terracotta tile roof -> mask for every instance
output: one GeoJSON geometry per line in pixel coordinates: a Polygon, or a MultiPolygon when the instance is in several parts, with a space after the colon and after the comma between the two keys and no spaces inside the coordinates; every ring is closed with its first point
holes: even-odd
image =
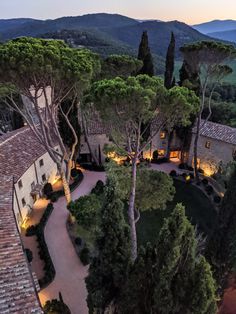
{"type": "Polygon", "coordinates": [[[87,124],[88,134],[91,135],[96,135],[107,134],[109,130],[110,129],[106,126],[104,124],[99,116],[98,112],[94,111],[96,110],[91,109],[88,113],[87,118],[87,124]]]}
{"type": "Polygon", "coordinates": [[[17,228],[13,211],[13,178],[1,176],[0,191],[0,314],[28,314],[32,313],[39,314],[43,313],[39,303],[33,281],[23,249],[19,233],[17,228]]]}
{"type": "MultiPolygon", "coordinates": [[[[206,124],[204,120],[202,120],[200,132],[201,135],[206,137],[221,141],[235,145],[236,145],[236,128],[234,128],[224,125],[207,121],[206,124]]],[[[196,127],[194,127],[192,131],[194,133],[196,133],[196,127]]]]}
{"type": "Polygon", "coordinates": [[[13,176],[15,182],[19,179],[31,165],[31,164],[46,152],[45,148],[40,144],[33,133],[28,126],[8,133],[0,137],[0,172],[1,176],[13,176]]]}

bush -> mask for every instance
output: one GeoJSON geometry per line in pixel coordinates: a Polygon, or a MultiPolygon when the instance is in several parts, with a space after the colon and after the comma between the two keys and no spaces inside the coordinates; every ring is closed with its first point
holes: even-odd
{"type": "Polygon", "coordinates": [[[27,248],[26,247],[25,252],[26,256],[29,263],[31,263],[33,259],[33,254],[31,250],[27,248]]]}
{"type": "Polygon", "coordinates": [[[208,184],[205,188],[208,195],[211,195],[213,192],[214,191],[212,186],[209,185],[208,184]]]}
{"type": "Polygon", "coordinates": [[[98,180],[95,186],[92,190],[91,193],[97,195],[102,195],[104,191],[104,185],[103,181],[99,180],[98,180]]]}
{"type": "Polygon", "coordinates": [[[75,238],[75,243],[77,246],[81,246],[83,242],[82,238],[78,237],[75,238]]]}
{"type": "Polygon", "coordinates": [[[28,236],[32,236],[37,234],[37,231],[38,225],[33,225],[29,226],[26,230],[26,231],[25,235],[28,236]]]}
{"type": "Polygon", "coordinates": [[[214,197],[214,201],[217,205],[218,204],[221,202],[221,197],[217,195],[215,196],[214,197]]]}
{"type": "Polygon", "coordinates": [[[95,224],[96,224],[96,217],[97,213],[101,206],[100,201],[97,195],[93,194],[89,194],[91,195],[86,195],[81,197],[77,200],[72,202],[68,205],[68,209],[71,213],[76,219],[79,224],[84,227],[88,228],[95,224]]]}
{"type": "Polygon", "coordinates": [[[152,161],[151,162],[156,164],[160,164],[169,162],[168,158],[164,157],[160,158],[156,160],[157,159],[152,159],[152,161]]]}
{"type": "Polygon", "coordinates": [[[176,170],[171,170],[169,175],[172,177],[176,177],[177,175],[177,174],[176,170]]]}
{"type": "Polygon", "coordinates": [[[179,169],[183,170],[187,170],[187,164],[185,163],[180,163],[178,166],[179,169]]]}
{"type": "Polygon", "coordinates": [[[45,273],[43,278],[39,280],[39,284],[41,288],[45,287],[47,285],[54,279],[55,275],[55,269],[50,256],[46,242],[44,236],[44,229],[48,219],[50,215],[53,210],[53,204],[49,203],[38,225],[32,226],[27,229],[26,233],[29,237],[29,234],[38,236],[37,237],[38,244],[39,250],[39,255],[42,260],[43,260],[45,265],[44,268],[45,273]]]}
{"type": "Polygon", "coordinates": [[[43,308],[44,313],[47,314],[53,314],[51,313],[58,314],[71,314],[71,311],[70,311],[68,306],[63,302],[62,297],[60,300],[54,299],[50,301],[48,300],[45,304],[43,308]]]}
{"type": "Polygon", "coordinates": [[[208,181],[205,177],[203,180],[202,178],[202,182],[205,186],[208,185],[208,181]]]}
{"type": "Polygon", "coordinates": [[[76,178],[79,174],[81,171],[81,170],[74,168],[71,170],[71,176],[72,178],[76,178]]]}
{"type": "Polygon", "coordinates": [[[51,195],[53,192],[52,184],[48,182],[48,183],[45,184],[43,188],[43,192],[45,196],[49,199],[51,195]]]}
{"type": "Polygon", "coordinates": [[[54,202],[58,202],[57,201],[60,196],[58,192],[60,191],[57,191],[53,193],[50,198],[51,202],[56,203],[54,202]]]}
{"type": "Polygon", "coordinates": [[[86,245],[80,252],[79,256],[81,261],[84,266],[88,265],[90,262],[90,251],[86,245]]]}
{"type": "Polygon", "coordinates": [[[84,169],[92,171],[103,172],[105,171],[105,169],[103,165],[97,165],[94,163],[81,163],[81,165],[84,169]]]}
{"type": "Polygon", "coordinates": [[[153,161],[157,161],[159,156],[158,152],[156,149],[153,153],[153,159],[152,157],[153,161]]]}

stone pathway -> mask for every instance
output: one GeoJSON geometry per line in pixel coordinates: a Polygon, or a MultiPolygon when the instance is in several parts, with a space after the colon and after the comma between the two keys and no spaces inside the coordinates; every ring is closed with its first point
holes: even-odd
{"type": "MultiPolygon", "coordinates": [[[[48,299],[58,298],[59,291],[61,292],[65,303],[69,306],[72,314],[87,314],[88,312],[86,301],[87,292],[84,280],[87,275],[87,271],[88,267],[83,266],[78,257],[75,251],[67,232],[66,225],[68,214],[66,207],[66,202],[64,197],[61,197],[54,205],[54,209],[49,219],[45,229],[45,237],[52,260],[56,271],[56,275],[54,281],[46,288],[39,292],[39,297],[42,304],[44,304],[48,299]]],[[[75,190],[72,194],[72,199],[74,200],[81,196],[88,194],[99,179],[105,181],[105,172],[94,172],[86,171],[84,174],[84,178],[82,182],[75,190]]]]}

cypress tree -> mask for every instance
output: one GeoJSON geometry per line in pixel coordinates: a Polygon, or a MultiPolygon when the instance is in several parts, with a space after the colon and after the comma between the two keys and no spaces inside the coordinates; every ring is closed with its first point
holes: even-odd
{"type": "Polygon", "coordinates": [[[137,73],[140,74],[148,74],[146,75],[153,76],[154,74],[154,68],[152,54],[151,55],[149,44],[147,31],[144,31],[142,35],[141,41],[139,46],[138,59],[142,61],[143,61],[143,66],[139,72],[137,73]]]}
{"type": "Polygon", "coordinates": [[[101,233],[96,242],[96,246],[98,254],[93,260],[89,268],[89,274],[86,280],[86,284],[88,292],[87,302],[89,309],[89,313],[104,313],[106,309],[114,303],[119,296],[124,284],[127,280],[127,276],[130,263],[130,249],[129,230],[123,215],[123,202],[117,197],[114,185],[109,181],[105,189],[105,201],[102,210],[101,228],[101,233]]]}
{"type": "Polygon", "coordinates": [[[171,38],[170,43],[167,50],[166,58],[165,69],[164,84],[167,89],[169,89],[173,87],[173,84],[175,81],[173,74],[174,74],[174,69],[175,51],[175,37],[173,32],[171,32],[171,38]]]}
{"type": "Polygon", "coordinates": [[[121,306],[121,313],[128,314],[128,313],[147,314],[151,313],[156,314],[216,314],[215,289],[215,285],[210,268],[204,257],[198,254],[198,245],[195,236],[195,232],[193,227],[185,216],[184,207],[179,203],[171,215],[165,222],[160,232],[156,247],[151,248],[148,245],[144,253],[140,254],[131,271],[128,283],[124,290],[123,300],[120,302],[121,306]]]}
{"type": "Polygon", "coordinates": [[[235,245],[236,241],[236,234],[235,236],[236,225],[236,171],[234,171],[229,181],[228,188],[223,199],[218,216],[218,222],[216,227],[209,241],[206,253],[207,258],[211,264],[213,268],[214,274],[222,293],[223,290],[221,289],[224,285],[229,276],[235,267],[236,263],[236,249],[235,245]]]}

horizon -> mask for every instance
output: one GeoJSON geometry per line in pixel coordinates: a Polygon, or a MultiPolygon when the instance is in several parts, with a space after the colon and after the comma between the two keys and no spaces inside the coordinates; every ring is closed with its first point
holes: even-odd
{"type": "Polygon", "coordinates": [[[175,0],[169,0],[164,3],[156,4],[156,0],[147,0],[145,4],[140,0],[136,0],[134,4],[132,0],[128,1],[120,0],[119,3],[111,0],[100,0],[99,3],[92,0],[87,0],[86,3],[80,3],[76,0],[67,0],[66,2],[63,0],[38,0],[36,3],[29,0],[21,0],[19,6],[19,0],[2,0],[0,3],[0,19],[28,18],[44,20],[56,19],[61,17],[74,16],[80,16],[90,14],[102,13],[113,14],[118,14],[139,20],[160,20],[165,22],[176,20],[191,25],[200,24],[215,20],[236,20],[236,15],[231,13],[236,11],[236,2],[232,4],[232,0],[225,0],[223,4],[215,5],[215,0],[189,0],[186,4],[186,0],[179,0],[177,4],[175,0]]]}
{"type": "Polygon", "coordinates": [[[162,19],[162,20],[158,18],[148,18],[142,17],[144,18],[134,17],[114,12],[101,12],[103,11],[99,12],[87,13],[75,15],[63,15],[55,17],[43,18],[38,17],[38,18],[30,16],[18,16],[6,18],[1,18],[0,16],[0,20],[4,20],[23,19],[28,19],[39,20],[43,21],[54,20],[62,18],[73,17],[79,17],[89,15],[103,14],[114,15],[118,15],[126,17],[139,21],[152,21],[169,22],[176,21],[185,23],[191,26],[191,25],[195,25],[202,24],[215,21],[236,21],[236,17],[235,19],[231,18],[220,19],[216,18],[211,20],[206,20],[199,23],[190,24],[182,20],[174,19],[162,19]]]}

